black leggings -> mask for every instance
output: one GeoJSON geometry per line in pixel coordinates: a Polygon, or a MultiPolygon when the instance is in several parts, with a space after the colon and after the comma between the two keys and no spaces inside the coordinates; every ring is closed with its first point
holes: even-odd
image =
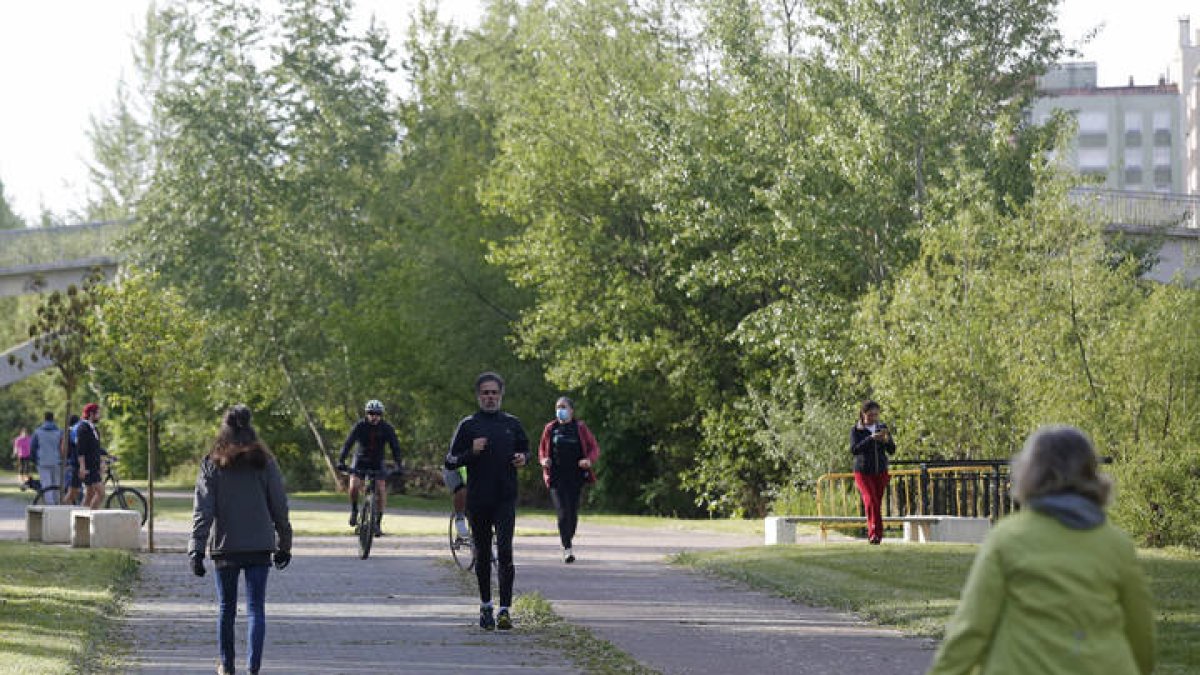
{"type": "Polygon", "coordinates": [[[581,497],[582,485],[568,485],[550,488],[550,495],[554,506],[557,512],[557,524],[561,543],[563,548],[571,548],[573,539],[577,528],[579,506],[581,497]]]}
{"type": "Polygon", "coordinates": [[[505,607],[511,606],[515,569],[513,562],[513,538],[515,526],[515,501],[495,505],[490,509],[469,509],[469,517],[475,550],[477,555],[475,569],[481,602],[486,603],[491,602],[491,575],[492,533],[495,528],[497,545],[500,606],[505,607]]]}

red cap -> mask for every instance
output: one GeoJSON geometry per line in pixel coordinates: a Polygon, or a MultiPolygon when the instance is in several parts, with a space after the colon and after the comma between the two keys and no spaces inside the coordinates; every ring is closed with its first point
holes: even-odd
{"type": "Polygon", "coordinates": [[[88,403],[83,407],[82,412],[82,416],[85,418],[89,417],[93,412],[99,411],[99,405],[96,403],[88,403]]]}

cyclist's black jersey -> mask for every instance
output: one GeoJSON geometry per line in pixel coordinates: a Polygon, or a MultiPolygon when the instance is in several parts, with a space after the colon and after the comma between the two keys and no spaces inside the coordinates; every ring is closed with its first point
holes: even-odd
{"type": "Polygon", "coordinates": [[[388,422],[381,420],[376,424],[372,424],[363,419],[358,421],[349,434],[342,448],[339,462],[344,463],[352,447],[358,445],[353,466],[359,470],[368,469],[381,470],[383,466],[385,444],[391,448],[393,458],[398,468],[401,466],[401,453],[395,430],[388,422]]]}

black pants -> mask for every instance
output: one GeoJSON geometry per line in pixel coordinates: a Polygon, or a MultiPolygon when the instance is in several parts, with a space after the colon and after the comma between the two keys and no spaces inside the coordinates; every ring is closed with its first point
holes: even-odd
{"type": "Polygon", "coordinates": [[[563,548],[571,548],[573,539],[577,528],[579,506],[581,497],[582,484],[573,485],[557,485],[550,488],[550,495],[557,514],[557,524],[561,543],[563,548]]]}
{"type": "Polygon", "coordinates": [[[515,527],[515,501],[497,504],[490,508],[469,508],[469,517],[475,550],[477,555],[475,567],[481,602],[486,603],[491,602],[491,575],[492,535],[494,527],[497,544],[499,593],[500,607],[511,607],[515,568],[513,562],[513,538],[515,527]]]}

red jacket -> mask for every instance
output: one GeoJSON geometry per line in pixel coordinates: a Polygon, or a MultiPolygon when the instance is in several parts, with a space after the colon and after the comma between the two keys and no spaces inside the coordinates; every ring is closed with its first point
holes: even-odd
{"type": "MultiPolygon", "coordinates": [[[[596,469],[595,465],[600,455],[600,449],[594,436],[582,420],[576,420],[583,454],[593,464],[588,473],[588,483],[596,483],[596,469]]],[[[538,450],[539,462],[542,466],[543,477],[546,487],[550,487],[550,469],[544,465],[544,460],[550,457],[550,440],[551,430],[559,423],[556,419],[545,425],[539,443],[538,450]]]]}

